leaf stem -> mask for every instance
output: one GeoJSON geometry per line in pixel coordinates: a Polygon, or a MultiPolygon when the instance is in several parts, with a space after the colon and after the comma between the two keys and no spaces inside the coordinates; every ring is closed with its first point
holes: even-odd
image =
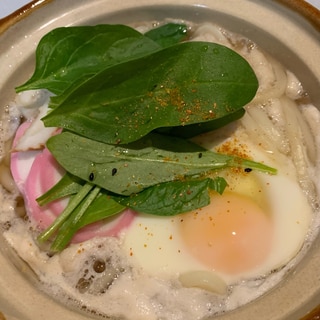
{"type": "Polygon", "coordinates": [[[66,208],[63,211],[55,220],[44,232],[39,235],[38,240],[38,241],[43,242],[49,239],[64,222],[68,217],[80,203],[92,189],[93,185],[89,183],[86,183],[80,190],[70,201],[66,208]]]}
{"type": "Polygon", "coordinates": [[[93,189],[87,196],[80,204],[79,210],[74,210],[58,231],[58,234],[53,243],[50,249],[54,252],[61,251],[69,242],[75,233],[78,229],[77,225],[80,220],[99,193],[102,188],[95,186],[93,189]]]}
{"type": "Polygon", "coordinates": [[[268,173],[273,175],[277,174],[277,169],[274,168],[266,165],[262,163],[253,161],[246,159],[239,158],[239,159],[236,158],[231,160],[228,165],[231,166],[239,167],[239,166],[243,168],[248,168],[257,170],[261,172],[268,173]]]}

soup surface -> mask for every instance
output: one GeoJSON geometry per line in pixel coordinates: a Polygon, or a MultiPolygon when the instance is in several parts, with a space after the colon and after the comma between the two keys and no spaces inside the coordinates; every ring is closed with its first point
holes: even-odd
{"type": "MultiPolygon", "coordinates": [[[[1,121],[3,129],[1,159],[1,224],[4,237],[35,273],[46,291],[62,302],[66,297],[83,311],[94,311],[97,315],[117,317],[121,319],[200,319],[232,310],[257,298],[276,285],[301,258],[316,235],[319,219],[317,212],[318,188],[314,178],[318,172],[318,144],[319,134],[317,124],[320,118],[318,110],[308,102],[308,96],[297,78],[251,41],[212,24],[190,25],[190,41],[204,41],[218,43],[234,50],[247,60],[258,78],[259,87],[255,98],[245,106],[246,112],[243,117],[221,128],[195,137],[192,141],[209,150],[255,160],[277,169],[277,175],[252,170],[224,169],[218,172],[229,183],[223,194],[212,193],[210,205],[175,216],[161,216],[137,213],[131,210],[86,227],[74,236],[70,245],[60,252],[52,254],[47,244],[38,244],[39,229],[45,229],[56,218],[55,211],[61,212],[69,200],[59,201],[45,208],[39,208],[34,201],[62,177],[63,171],[43,149],[42,140],[58,133],[56,128],[44,128],[40,119],[47,113],[49,100],[52,94],[44,90],[27,91],[17,95],[16,99],[7,109],[1,121]]],[[[134,26],[143,33],[156,24],[134,26]]]]}

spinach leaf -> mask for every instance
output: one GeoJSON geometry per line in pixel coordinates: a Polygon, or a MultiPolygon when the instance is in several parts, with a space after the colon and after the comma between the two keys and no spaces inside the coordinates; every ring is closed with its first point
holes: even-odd
{"type": "Polygon", "coordinates": [[[122,25],[99,25],[95,26],[62,27],[53,30],[44,36],[37,47],[36,54],[36,67],[33,75],[27,82],[16,88],[17,92],[34,89],[47,89],[53,93],[60,94],[64,92],[71,84],[80,83],[106,67],[125,61],[137,58],[154,51],[159,50],[161,46],[132,28],[122,25]]]}
{"type": "Polygon", "coordinates": [[[258,87],[258,81],[253,71],[245,59],[233,51],[219,44],[200,42],[187,42],[172,46],[140,58],[109,67],[87,80],[77,87],[73,87],[60,97],[53,110],[43,118],[44,125],[61,127],[95,140],[107,143],[128,143],[138,139],[157,128],[176,126],[184,126],[219,119],[236,112],[253,98],[258,87]]]}
{"type": "Polygon", "coordinates": [[[176,215],[203,207],[210,203],[210,190],[214,190],[222,194],[227,184],[224,178],[218,177],[214,179],[208,178],[202,180],[180,181],[173,181],[162,183],[146,189],[138,194],[135,194],[129,197],[123,197],[118,200],[122,205],[129,207],[139,212],[156,215],[167,216],[176,215]]]}
{"type": "Polygon", "coordinates": [[[82,187],[84,183],[84,181],[74,176],[67,172],[52,188],[36,199],[39,205],[42,206],[51,202],[55,200],[75,194],[79,192],[82,187]]]}
{"type": "Polygon", "coordinates": [[[49,139],[47,143],[48,148],[63,168],[72,174],[84,180],[97,185],[116,194],[127,195],[140,192],[150,186],[165,182],[184,179],[184,177],[199,176],[216,169],[227,167],[240,167],[256,169],[275,174],[275,170],[267,166],[249,160],[207,151],[196,145],[186,140],[157,134],[151,134],[140,140],[127,145],[111,145],[92,140],[69,132],[64,132],[49,139]]]}
{"type": "MultiPolygon", "coordinates": [[[[64,221],[59,230],[58,234],[55,239],[51,246],[52,252],[59,251],[65,247],[69,243],[72,238],[73,234],[77,231],[77,225],[81,218],[100,192],[100,188],[94,187],[88,195],[84,197],[80,203],[71,213],[68,218],[64,221]]],[[[54,221],[53,227],[55,223],[54,221]]]]}
{"type": "Polygon", "coordinates": [[[164,48],[175,44],[187,39],[188,35],[188,27],[184,24],[168,23],[152,29],[145,33],[144,35],[149,38],[156,42],[164,48]]]}
{"type": "Polygon", "coordinates": [[[89,224],[109,218],[123,211],[126,207],[121,204],[112,197],[109,193],[105,192],[106,191],[102,189],[98,195],[92,203],[87,209],[85,213],[79,220],[76,226],[79,229],[89,224]]]}
{"type": "Polygon", "coordinates": [[[183,126],[167,127],[156,129],[155,131],[159,133],[184,138],[191,138],[196,136],[200,134],[215,130],[241,118],[245,113],[244,107],[232,113],[226,115],[223,117],[210,121],[192,124],[183,126]]]}
{"type": "MultiPolygon", "coordinates": [[[[85,183],[80,190],[76,195],[72,197],[67,206],[62,212],[48,228],[42,233],[40,235],[37,239],[41,242],[45,241],[51,238],[51,237],[68,219],[74,212],[79,205],[87,196],[89,194],[92,192],[93,188],[98,189],[98,188],[89,183],[85,183]]],[[[82,211],[81,207],[80,208],[82,211]]]]}
{"type": "MultiPolygon", "coordinates": [[[[89,184],[85,184],[78,192],[76,196],[70,197],[70,200],[66,208],[56,220],[43,232],[38,236],[38,240],[41,242],[48,240],[56,233],[54,240],[50,248],[52,252],[55,252],[63,250],[71,240],[75,233],[86,225],[109,218],[119,213],[125,209],[125,207],[113,199],[103,190],[98,187],[92,188],[89,184]]],[[[66,175],[61,180],[66,181],[66,175]]],[[[60,181],[62,186],[63,183],[60,181]]]]}

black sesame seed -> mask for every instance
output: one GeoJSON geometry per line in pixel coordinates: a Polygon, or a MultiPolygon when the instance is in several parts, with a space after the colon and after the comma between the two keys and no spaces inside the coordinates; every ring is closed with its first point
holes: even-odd
{"type": "Polygon", "coordinates": [[[252,171],[252,169],[250,168],[245,168],[244,171],[248,173],[252,171]]]}
{"type": "Polygon", "coordinates": [[[93,172],[91,172],[89,176],[89,180],[92,181],[94,180],[95,176],[93,172]]]}
{"type": "Polygon", "coordinates": [[[117,173],[117,169],[115,168],[113,168],[112,171],[112,176],[113,176],[117,173]]]}
{"type": "Polygon", "coordinates": [[[202,158],[203,153],[202,155],[201,151],[198,155],[198,158],[202,158]]]}

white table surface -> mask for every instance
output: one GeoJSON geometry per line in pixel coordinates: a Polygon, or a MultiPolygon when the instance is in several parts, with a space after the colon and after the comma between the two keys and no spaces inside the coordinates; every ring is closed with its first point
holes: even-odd
{"type": "MultiPolygon", "coordinates": [[[[31,1],[29,0],[0,0],[0,18],[2,18],[19,8],[23,6],[25,4],[31,1]]],[[[320,0],[308,0],[306,1],[317,7],[320,11],[320,0]]]]}

